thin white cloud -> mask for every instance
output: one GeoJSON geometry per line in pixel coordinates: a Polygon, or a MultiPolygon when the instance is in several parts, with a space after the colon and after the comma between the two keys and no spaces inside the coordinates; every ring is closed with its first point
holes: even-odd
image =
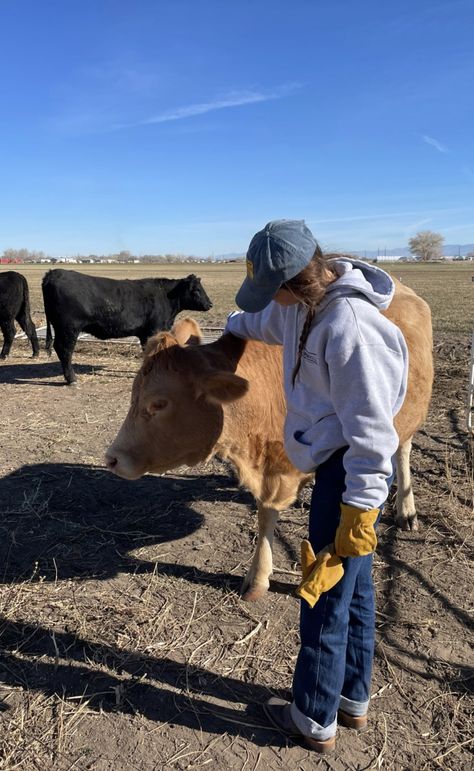
{"type": "Polygon", "coordinates": [[[448,232],[460,230],[470,229],[470,230],[474,229],[474,222],[470,222],[470,223],[455,225],[447,227],[441,228],[442,232],[448,232]]]}
{"type": "Polygon", "coordinates": [[[403,232],[406,239],[407,238],[419,231],[422,227],[428,224],[432,221],[432,217],[425,217],[407,226],[403,232]]]}
{"type": "Polygon", "coordinates": [[[186,119],[211,112],[233,107],[238,107],[282,98],[302,86],[297,82],[280,86],[268,92],[250,90],[234,91],[228,93],[219,99],[212,101],[192,104],[179,107],[172,110],[168,110],[132,123],[114,125],[114,129],[119,129],[150,125],[186,119]]]}
{"type": "Polygon", "coordinates": [[[422,135],[422,140],[426,143],[436,148],[439,152],[444,153],[448,153],[449,149],[436,139],[427,135],[422,135]]]}
{"type": "Polygon", "coordinates": [[[461,208],[447,208],[422,211],[406,211],[379,213],[370,213],[363,215],[347,216],[336,218],[312,219],[308,219],[307,222],[309,225],[318,224],[345,223],[388,219],[404,217],[433,215],[434,214],[460,212],[465,211],[467,207],[461,208]]]}

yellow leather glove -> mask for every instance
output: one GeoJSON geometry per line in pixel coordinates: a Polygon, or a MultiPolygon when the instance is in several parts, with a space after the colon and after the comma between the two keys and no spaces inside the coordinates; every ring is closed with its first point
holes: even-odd
{"type": "Polygon", "coordinates": [[[335,540],[335,552],[340,557],[352,557],[365,556],[375,551],[377,543],[377,539],[374,527],[375,522],[379,513],[379,509],[373,509],[366,511],[362,510],[350,505],[341,503],[341,516],[340,523],[336,531],[335,540]]]}
{"type": "Polygon", "coordinates": [[[316,555],[315,554],[309,540],[303,540],[301,546],[301,561],[303,578],[300,584],[296,590],[296,595],[301,598],[306,600],[312,609],[320,597],[321,593],[328,591],[339,582],[344,573],[341,559],[334,553],[334,544],[328,545],[316,555]]]}

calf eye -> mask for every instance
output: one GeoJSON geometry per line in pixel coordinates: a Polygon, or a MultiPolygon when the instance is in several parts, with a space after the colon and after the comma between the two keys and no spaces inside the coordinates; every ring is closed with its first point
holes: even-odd
{"type": "Polygon", "coordinates": [[[147,407],[147,411],[150,415],[154,415],[159,412],[164,410],[168,405],[168,400],[163,398],[159,398],[161,399],[156,399],[149,403],[147,407]]]}

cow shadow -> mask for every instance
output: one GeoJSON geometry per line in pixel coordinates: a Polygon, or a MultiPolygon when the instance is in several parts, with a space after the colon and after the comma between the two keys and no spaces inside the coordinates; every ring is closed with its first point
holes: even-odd
{"type": "MultiPolygon", "coordinates": [[[[54,360],[43,362],[31,358],[31,363],[6,364],[0,363],[0,384],[23,384],[59,387],[67,385],[64,379],[60,363],[54,360]],[[51,382],[50,378],[57,378],[60,377],[61,381],[55,381],[51,382]]],[[[90,374],[103,369],[103,366],[99,365],[75,364],[75,370],[79,375],[90,374]]]]}
{"type": "MultiPolygon", "coordinates": [[[[242,578],[225,572],[214,572],[203,570],[196,566],[163,561],[141,559],[132,554],[141,548],[164,544],[189,536],[201,527],[204,517],[193,506],[193,501],[219,503],[237,502],[254,507],[254,502],[249,493],[236,487],[234,478],[229,474],[192,475],[180,478],[147,476],[132,482],[119,479],[101,468],[72,464],[38,464],[24,466],[0,480],[0,562],[2,569],[0,580],[9,584],[26,580],[54,581],[71,578],[105,580],[122,573],[142,574],[159,570],[160,574],[183,578],[197,584],[207,584],[238,591],[242,578]]],[[[287,585],[275,584],[275,591],[287,591],[287,585]]]]}

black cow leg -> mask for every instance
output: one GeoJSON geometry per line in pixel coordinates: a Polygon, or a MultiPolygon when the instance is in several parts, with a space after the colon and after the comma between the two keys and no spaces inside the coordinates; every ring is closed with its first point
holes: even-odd
{"type": "Polygon", "coordinates": [[[62,336],[55,335],[54,348],[62,366],[65,379],[67,384],[70,385],[76,382],[76,376],[72,364],[72,356],[79,332],[70,332],[68,335],[62,336]]]}
{"type": "Polygon", "coordinates": [[[15,335],[15,327],[13,321],[3,321],[0,325],[4,338],[4,343],[0,355],[0,359],[5,359],[9,355],[11,348],[15,335]]]}
{"type": "Polygon", "coordinates": [[[35,326],[32,321],[30,317],[22,310],[17,316],[17,320],[20,326],[27,336],[31,344],[33,353],[33,357],[39,356],[39,345],[35,326]]]}

